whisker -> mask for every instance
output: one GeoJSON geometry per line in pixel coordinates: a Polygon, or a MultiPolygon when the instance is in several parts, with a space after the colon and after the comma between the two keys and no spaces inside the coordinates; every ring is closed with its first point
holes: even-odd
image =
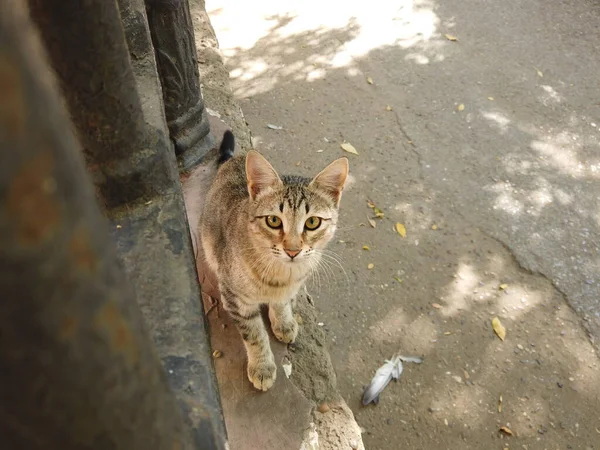
{"type": "Polygon", "coordinates": [[[320,256],[324,258],[323,261],[326,261],[331,264],[334,264],[340,268],[344,275],[348,284],[350,280],[346,271],[343,266],[343,262],[340,256],[334,252],[330,250],[322,249],[318,249],[317,252],[320,256]]]}

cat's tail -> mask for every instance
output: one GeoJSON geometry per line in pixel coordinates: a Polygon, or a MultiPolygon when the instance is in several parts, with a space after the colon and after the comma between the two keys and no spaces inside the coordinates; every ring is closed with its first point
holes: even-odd
{"type": "Polygon", "coordinates": [[[233,157],[235,146],[235,138],[233,134],[230,130],[224,132],[221,144],[219,148],[219,155],[217,163],[219,167],[221,165],[233,157]]]}

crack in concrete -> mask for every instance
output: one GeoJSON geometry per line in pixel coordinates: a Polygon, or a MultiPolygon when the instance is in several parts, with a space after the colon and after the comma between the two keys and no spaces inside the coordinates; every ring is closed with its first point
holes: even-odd
{"type": "Polygon", "coordinates": [[[543,272],[529,268],[517,255],[510,245],[500,238],[483,229],[478,227],[465,217],[459,210],[454,211],[459,217],[485,236],[497,243],[509,254],[514,264],[522,271],[532,276],[538,276],[546,280],[561,297],[566,306],[572,310],[575,315],[579,318],[580,324],[585,330],[589,341],[595,349],[598,357],[600,360],[600,342],[596,341],[594,334],[589,324],[589,319],[584,311],[578,311],[571,302],[567,293],[557,286],[551,277],[543,272]]]}

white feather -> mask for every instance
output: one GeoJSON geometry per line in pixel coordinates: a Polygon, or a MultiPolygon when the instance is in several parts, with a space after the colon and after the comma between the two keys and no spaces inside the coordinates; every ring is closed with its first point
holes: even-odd
{"type": "Polygon", "coordinates": [[[410,362],[419,364],[423,362],[424,359],[421,357],[405,356],[399,355],[398,357],[401,361],[406,362],[410,362]]]}
{"type": "Polygon", "coordinates": [[[376,402],[379,396],[389,383],[391,379],[398,380],[403,371],[402,361],[406,362],[419,363],[423,363],[423,358],[397,355],[390,360],[386,360],[384,364],[379,368],[377,370],[368,387],[364,390],[362,400],[362,405],[367,405],[372,402],[376,402]]]}

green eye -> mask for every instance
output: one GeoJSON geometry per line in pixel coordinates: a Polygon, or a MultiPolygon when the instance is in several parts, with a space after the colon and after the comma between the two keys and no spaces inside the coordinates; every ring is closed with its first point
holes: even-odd
{"type": "Polygon", "coordinates": [[[282,226],[282,221],[279,217],[272,215],[266,217],[266,222],[269,227],[275,229],[281,228],[282,226]]]}
{"type": "Polygon", "coordinates": [[[321,224],[321,218],[312,216],[308,218],[305,223],[305,228],[309,230],[316,230],[321,224]]]}

